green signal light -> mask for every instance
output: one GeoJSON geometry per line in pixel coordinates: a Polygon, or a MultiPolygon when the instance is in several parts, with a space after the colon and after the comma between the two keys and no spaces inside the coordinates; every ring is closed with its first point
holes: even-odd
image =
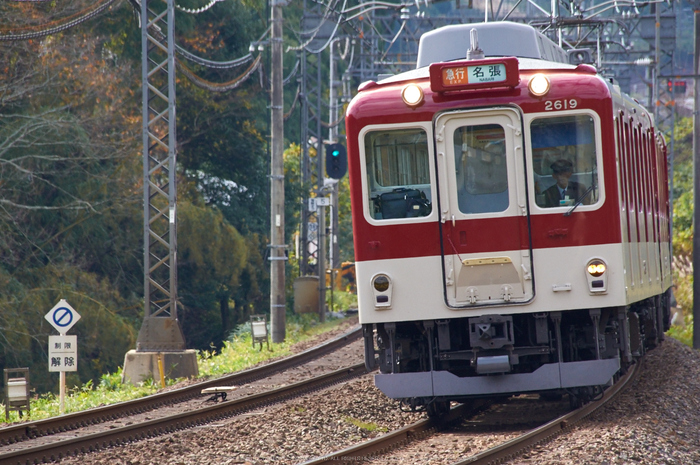
{"type": "Polygon", "coordinates": [[[346,149],[342,144],[337,143],[326,145],[325,150],[325,166],[328,177],[335,179],[339,179],[343,177],[347,171],[347,154],[346,149]]]}

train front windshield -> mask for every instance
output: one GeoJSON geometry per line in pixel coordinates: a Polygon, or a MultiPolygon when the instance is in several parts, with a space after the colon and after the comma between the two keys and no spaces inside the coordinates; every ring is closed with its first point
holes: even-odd
{"type": "Polygon", "coordinates": [[[577,203],[588,205],[596,203],[599,199],[598,178],[595,137],[595,128],[593,119],[587,115],[552,117],[534,119],[530,125],[532,149],[532,159],[535,182],[536,203],[539,207],[549,208],[573,205],[577,203]]]}
{"type": "Polygon", "coordinates": [[[368,133],[365,139],[365,146],[369,196],[371,200],[370,215],[375,219],[411,218],[429,216],[432,209],[428,141],[426,132],[422,129],[401,129],[399,130],[386,130],[368,133]]]}
{"type": "Polygon", "coordinates": [[[455,166],[458,195],[458,204],[460,212],[468,214],[505,211],[509,204],[505,135],[503,127],[497,124],[467,125],[459,128],[454,132],[454,144],[455,166]]]}

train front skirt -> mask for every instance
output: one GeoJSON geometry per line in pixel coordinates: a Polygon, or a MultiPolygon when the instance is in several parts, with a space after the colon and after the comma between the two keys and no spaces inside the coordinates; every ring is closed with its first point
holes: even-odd
{"type": "Polygon", "coordinates": [[[375,374],[375,385],[389,397],[394,399],[438,396],[485,396],[497,394],[509,394],[525,392],[542,391],[588,386],[599,386],[611,384],[614,376],[621,368],[620,358],[608,359],[544,364],[532,373],[508,374],[499,374],[461,378],[447,371],[386,374],[375,374]]]}

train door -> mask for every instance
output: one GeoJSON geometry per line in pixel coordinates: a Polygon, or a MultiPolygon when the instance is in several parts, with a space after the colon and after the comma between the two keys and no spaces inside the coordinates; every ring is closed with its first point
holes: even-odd
{"type": "Polygon", "coordinates": [[[522,303],[531,300],[534,294],[531,245],[526,194],[522,126],[520,114],[512,108],[465,111],[444,113],[437,118],[435,131],[438,168],[442,253],[444,272],[445,299],[448,306],[458,308],[522,303]]]}

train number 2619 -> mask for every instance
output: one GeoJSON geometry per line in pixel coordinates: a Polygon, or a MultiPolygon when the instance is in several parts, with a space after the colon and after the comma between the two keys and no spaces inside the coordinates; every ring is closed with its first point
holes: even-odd
{"type": "Polygon", "coordinates": [[[562,110],[573,109],[577,107],[578,103],[576,99],[566,99],[564,100],[551,100],[545,102],[545,111],[562,110]]]}

